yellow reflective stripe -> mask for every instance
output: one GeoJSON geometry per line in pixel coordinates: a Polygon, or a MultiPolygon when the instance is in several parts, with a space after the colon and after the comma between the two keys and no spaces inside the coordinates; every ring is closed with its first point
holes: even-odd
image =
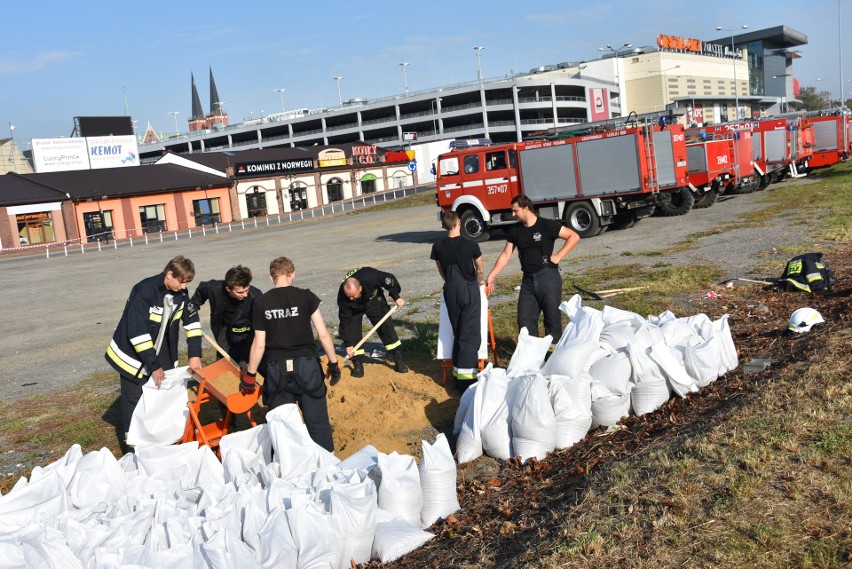
{"type": "Polygon", "coordinates": [[[799,289],[806,292],[811,292],[811,291],[810,287],[797,281],[793,279],[783,279],[784,282],[787,282],[799,289]]]}
{"type": "Polygon", "coordinates": [[[130,338],[130,343],[134,345],[140,344],[146,342],[152,342],[152,336],[146,333],[132,338],[130,338]]]}
{"type": "Polygon", "coordinates": [[[385,350],[390,351],[400,346],[401,344],[401,340],[400,342],[399,340],[394,343],[387,345],[385,345],[385,350]]]}
{"type": "Polygon", "coordinates": [[[179,309],[181,310],[176,311],[172,319],[173,322],[179,320],[181,317],[183,313],[183,309],[179,309]]]}
{"type": "Polygon", "coordinates": [[[187,324],[184,327],[185,330],[199,329],[200,331],[201,327],[201,326],[200,322],[195,322],[187,324]]]}
{"type": "Polygon", "coordinates": [[[822,280],[822,276],[821,273],[817,272],[815,273],[811,273],[807,275],[806,274],[806,279],[809,283],[818,280],[822,280]]]}
{"type": "Polygon", "coordinates": [[[162,322],[162,314],[158,314],[153,312],[149,314],[149,318],[151,321],[158,322],[158,323],[162,322]]]}
{"type": "Polygon", "coordinates": [[[454,377],[458,379],[469,380],[476,379],[477,375],[477,371],[472,368],[454,368],[453,373],[454,377]]]}
{"type": "Polygon", "coordinates": [[[241,327],[237,328],[233,328],[230,330],[234,333],[243,333],[247,332],[251,330],[251,327],[241,327]]]}
{"type": "Polygon", "coordinates": [[[135,349],[137,353],[149,349],[153,349],[154,345],[153,341],[148,341],[140,344],[134,345],[134,349],[135,349]]]}
{"type": "Polygon", "coordinates": [[[191,330],[186,330],[186,334],[187,338],[198,337],[202,336],[204,332],[200,329],[193,329],[191,330]]]}
{"type": "Polygon", "coordinates": [[[359,355],[363,355],[365,354],[365,350],[363,348],[356,350],[354,353],[354,355],[358,356],[359,355]]]}
{"type": "Polygon", "coordinates": [[[107,349],[107,356],[119,367],[130,374],[135,376],[143,365],[140,361],[124,353],[113,340],[110,343],[107,349]]]}

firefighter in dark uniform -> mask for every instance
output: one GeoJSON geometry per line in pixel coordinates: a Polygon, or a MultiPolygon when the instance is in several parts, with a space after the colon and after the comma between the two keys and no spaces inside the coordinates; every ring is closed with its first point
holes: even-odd
{"type": "MultiPolygon", "coordinates": [[[[208,300],[210,304],[210,325],[215,340],[232,359],[240,364],[248,362],[249,353],[254,334],[251,320],[253,301],[263,294],[258,288],[251,286],[252,272],[246,267],[239,265],[228,269],[224,280],[212,280],[201,282],[191,298],[190,310],[198,311],[208,300]]],[[[224,357],[217,352],[217,359],[224,357]]]]}
{"type": "Polygon", "coordinates": [[[285,404],[298,404],[308,431],[313,441],[330,452],[334,450],[331,426],[329,421],[324,378],[312,329],[312,325],[328,358],[326,374],[335,383],[340,379],[340,370],[332,339],[319,309],[320,300],[311,290],[294,287],[295,268],[291,260],[280,256],[270,263],[270,273],[275,287],[254,301],[253,314],[254,337],[247,369],[241,376],[240,389],[243,394],[253,393],[256,386],[256,374],[261,361],[265,356],[267,363],[265,379],[262,388],[263,402],[270,410],[285,404]]]}
{"type": "MultiPolygon", "coordinates": [[[[348,272],[340,286],[337,299],[340,325],[339,334],[347,353],[353,364],[352,377],[360,378],[364,376],[364,351],[361,347],[357,351],[353,348],[362,338],[362,318],[365,314],[374,326],[390,309],[384,293],[386,290],[398,307],[405,306],[405,301],[400,295],[401,287],[394,275],[369,267],[361,267],[348,272]]],[[[392,318],[388,318],[378,329],[378,334],[386,349],[394,362],[395,370],[399,373],[406,373],[409,369],[403,359],[400,340],[396,334],[392,318]]]]}
{"type": "Polygon", "coordinates": [[[162,272],[139,282],[132,289],[105,355],[106,360],[120,375],[120,403],[123,429],[118,436],[123,448],[134,409],[142,396],[142,386],[150,376],[159,387],[165,376],[165,371],[177,367],[178,353],[178,330],[181,324],[186,332],[189,368],[201,369],[201,339],[203,334],[196,311],[187,310],[189,302],[185,285],[193,280],[195,272],[193,262],[182,256],[177,256],[168,263],[162,272]]]}
{"type": "Polygon", "coordinates": [[[442,215],[442,225],[448,232],[447,236],[432,246],[431,259],[435,260],[439,273],[445,282],[443,289],[444,300],[454,336],[452,351],[453,374],[457,388],[463,393],[475,380],[478,370],[478,353],[481,342],[481,302],[479,285],[484,284],[482,255],[478,244],[462,238],[460,232],[460,220],[456,212],[448,211],[442,215]]]}

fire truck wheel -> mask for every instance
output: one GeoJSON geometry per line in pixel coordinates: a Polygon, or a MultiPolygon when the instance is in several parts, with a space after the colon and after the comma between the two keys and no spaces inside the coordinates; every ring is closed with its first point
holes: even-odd
{"type": "Polygon", "coordinates": [[[585,201],[579,201],[571,204],[565,211],[563,223],[578,234],[582,238],[592,237],[597,235],[602,232],[602,229],[599,217],[592,204],[585,201]]]}
{"type": "Polygon", "coordinates": [[[695,199],[691,190],[687,187],[681,187],[674,191],[670,192],[670,200],[658,205],[657,210],[663,216],[668,217],[684,215],[693,209],[695,199]]]}
{"type": "Polygon", "coordinates": [[[717,200],[718,196],[718,190],[712,189],[708,191],[697,200],[695,201],[694,208],[699,209],[708,208],[715,204],[717,200]]]}
{"type": "Polygon", "coordinates": [[[490,233],[487,229],[487,225],[477,211],[473,209],[466,209],[460,216],[461,233],[463,237],[475,242],[486,242],[490,237],[490,233]]]}
{"type": "Polygon", "coordinates": [[[634,212],[629,211],[615,215],[611,224],[607,228],[614,230],[619,230],[631,228],[638,222],[638,220],[634,212]]]}

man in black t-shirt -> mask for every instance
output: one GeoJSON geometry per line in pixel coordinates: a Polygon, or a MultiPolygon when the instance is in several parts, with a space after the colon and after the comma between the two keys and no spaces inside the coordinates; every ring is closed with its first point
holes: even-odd
{"type": "Polygon", "coordinates": [[[297,403],[312,440],[330,452],[334,450],[331,426],[329,421],[324,380],[313,334],[312,325],[328,358],[327,374],[334,385],[340,379],[340,370],[332,339],[319,309],[320,300],[311,290],[294,287],[295,268],[291,260],[280,256],[270,263],[270,273],[275,287],[255,301],[253,309],[253,324],[255,332],[247,368],[241,379],[241,390],[244,394],[254,392],[256,372],[265,353],[267,361],[266,375],[262,389],[263,403],[272,409],[284,404],[297,403]]]}
{"type": "Polygon", "coordinates": [[[431,259],[435,260],[439,273],[444,280],[443,295],[454,337],[452,350],[453,372],[456,385],[460,392],[464,392],[476,379],[478,368],[478,353],[481,342],[481,306],[479,285],[484,284],[482,255],[478,244],[462,238],[460,232],[460,221],[458,215],[451,210],[442,215],[442,225],[448,232],[447,236],[432,246],[431,259]]]}
{"type": "MultiPolygon", "coordinates": [[[[191,298],[189,309],[197,312],[208,300],[210,304],[210,324],[214,339],[231,357],[235,362],[244,363],[248,361],[250,348],[253,340],[252,309],[254,300],[263,294],[258,288],[251,286],[252,273],[249,268],[239,265],[228,269],[223,280],[212,280],[201,282],[191,298]]],[[[222,355],[217,352],[217,359],[222,359],[222,355]]]]}
{"type": "Polygon", "coordinates": [[[575,248],[580,239],[577,233],[557,221],[538,217],[534,212],[531,200],[525,195],[519,195],[512,199],[512,215],[521,222],[508,228],[507,243],[487,278],[487,286],[493,286],[494,280],[508,263],[515,248],[518,249],[523,276],[518,302],[517,315],[518,329],[526,327],[530,335],[539,337],[538,319],[543,312],[545,333],[552,336],[554,344],[560,339],[562,331],[560,307],[562,283],[557,264],[575,248]],[[557,252],[552,253],[557,238],[565,239],[565,243],[557,252]]]}

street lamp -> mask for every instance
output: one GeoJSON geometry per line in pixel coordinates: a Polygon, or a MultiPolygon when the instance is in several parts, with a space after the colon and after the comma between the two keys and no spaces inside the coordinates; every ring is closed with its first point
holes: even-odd
{"type": "Polygon", "coordinates": [[[279,88],[274,90],[279,94],[280,102],[281,100],[282,114],[286,113],[285,112],[284,97],[284,93],[285,93],[287,89],[285,88],[279,88]]]}
{"type": "Polygon", "coordinates": [[[433,121],[433,130],[437,139],[438,131],[435,113],[435,105],[437,101],[438,106],[438,110],[440,113],[440,103],[443,98],[439,97],[430,101],[430,107],[432,111],[433,121]]]}
{"type": "Polygon", "coordinates": [[[620,92],[621,90],[619,80],[619,70],[618,55],[620,51],[624,49],[628,49],[632,48],[632,44],[628,42],[629,43],[624,43],[621,47],[617,48],[613,48],[611,44],[608,44],[604,47],[599,47],[598,50],[600,52],[608,50],[614,53],[614,58],[615,69],[614,76],[615,82],[619,89],[619,105],[621,104],[620,97],[620,92]]]}
{"type": "MultiPolygon", "coordinates": [[[[716,26],[716,31],[729,31],[731,39],[731,53],[734,75],[734,87],[737,120],[740,118],[739,103],[737,79],[735,50],[734,35],[735,29],[725,28],[720,26],[716,26]]],[[[748,25],[741,25],[742,30],[748,29],[748,25]]]]}
{"type": "Polygon", "coordinates": [[[399,65],[403,74],[404,82],[404,91],[407,96],[408,94],[407,71],[407,66],[411,64],[407,62],[400,62],[399,65]]]}
{"type": "Polygon", "coordinates": [[[12,169],[13,173],[16,173],[16,159],[15,152],[14,135],[13,133],[16,127],[9,121],[10,141],[10,156],[12,165],[12,169]]]}
{"type": "Polygon", "coordinates": [[[180,131],[180,130],[178,126],[177,117],[180,113],[179,111],[173,111],[168,113],[173,116],[175,126],[175,130],[179,135],[180,131]]]}
{"type": "Polygon", "coordinates": [[[828,93],[826,108],[830,108],[831,106],[831,90],[830,79],[826,78],[817,78],[818,82],[822,81],[826,81],[828,86],[827,95],[828,93]]]}
{"type": "Polygon", "coordinates": [[[480,52],[486,48],[483,46],[474,46],[473,49],[475,50],[477,59],[477,73],[479,82],[482,83],[483,79],[481,68],[480,52]]]}
{"type": "Polygon", "coordinates": [[[657,71],[658,70],[649,70],[649,74],[659,73],[662,75],[664,82],[664,108],[668,105],[669,101],[668,86],[667,72],[682,67],[679,65],[675,65],[675,66],[657,71]]]}
{"type": "Polygon", "coordinates": [[[337,87],[339,98],[339,105],[342,109],[342,97],[341,92],[340,81],[344,78],[341,76],[336,76],[332,78],[337,82],[337,87]]]}

